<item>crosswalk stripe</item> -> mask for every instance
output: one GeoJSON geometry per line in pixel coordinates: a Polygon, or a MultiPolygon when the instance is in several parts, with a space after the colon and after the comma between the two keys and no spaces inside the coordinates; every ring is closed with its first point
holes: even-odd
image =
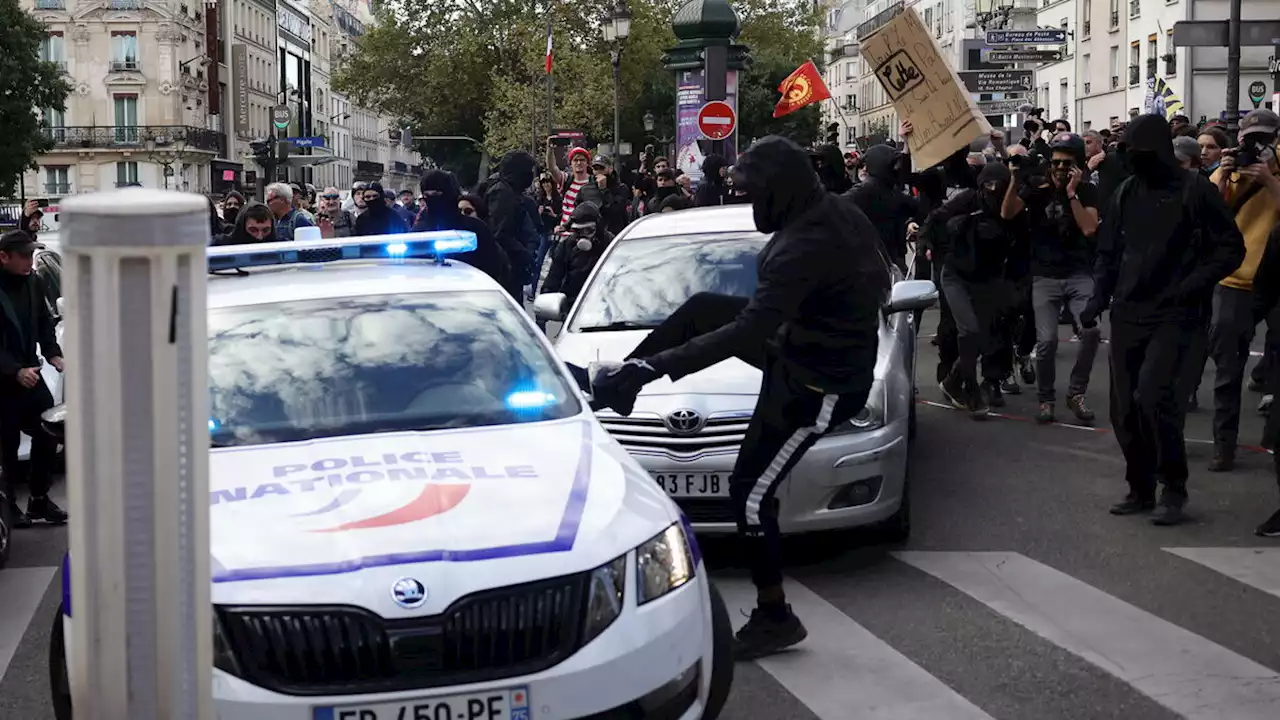
{"type": "Polygon", "coordinates": [[[910,551],[894,553],[895,557],[935,577],[978,600],[992,610],[1116,676],[1160,704],[1190,720],[1275,720],[1280,702],[1280,674],[1063,573],[1014,552],[928,552],[910,551]]]}
{"type": "Polygon", "coordinates": [[[58,568],[48,567],[14,568],[0,570],[0,599],[4,609],[0,614],[0,678],[3,678],[34,615],[58,568]]]}
{"type": "MultiPolygon", "coordinates": [[[[990,716],[802,584],[788,579],[785,586],[788,601],[809,630],[809,638],[794,651],[756,661],[759,665],[822,720],[918,720],[922,718],[945,718],[949,720],[993,720],[990,716]]],[[[741,618],[740,610],[749,611],[755,604],[755,591],[750,582],[740,578],[717,578],[715,582],[725,600],[732,618],[741,618]]]]}
{"type": "Polygon", "coordinates": [[[1182,548],[1170,547],[1163,550],[1203,566],[1263,592],[1280,598],[1280,547],[1220,547],[1182,548]]]}

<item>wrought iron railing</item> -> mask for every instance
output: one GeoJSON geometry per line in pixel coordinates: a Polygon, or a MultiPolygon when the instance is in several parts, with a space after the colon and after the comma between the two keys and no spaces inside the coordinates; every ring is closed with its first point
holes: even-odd
{"type": "Polygon", "coordinates": [[[147,140],[154,140],[157,147],[169,147],[178,140],[184,140],[186,149],[218,153],[224,145],[223,134],[212,130],[188,126],[67,126],[43,128],[44,134],[52,140],[55,148],[102,148],[125,147],[136,148],[145,144],[147,140]]]}
{"type": "Polygon", "coordinates": [[[1083,23],[1083,30],[1082,37],[1086,38],[1090,37],[1091,31],[1091,21],[1086,19],[1083,23]]]}
{"type": "Polygon", "coordinates": [[[65,9],[65,0],[35,0],[35,8],[42,10],[61,10],[65,9]]]}
{"type": "Polygon", "coordinates": [[[1113,10],[1110,14],[1110,29],[1117,29],[1119,25],[1119,10],[1113,10]]]}
{"type": "Polygon", "coordinates": [[[902,2],[897,2],[892,5],[869,20],[859,25],[856,31],[856,37],[860,41],[866,38],[889,22],[891,20],[904,11],[904,6],[902,2]]]}
{"type": "Polygon", "coordinates": [[[1130,65],[1128,69],[1128,79],[1129,85],[1138,85],[1140,78],[1139,73],[1140,69],[1138,65],[1130,65]]]}
{"type": "Polygon", "coordinates": [[[110,8],[114,10],[137,10],[143,8],[143,0],[110,0],[110,8]]]}
{"type": "Polygon", "coordinates": [[[110,65],[111,71],[138,71],[141,65],[137,59],[126,59],[124,60],[112,60],[110,65]]]}
{"type": "Polygon", "coordinates": [[[1130,17],[1133,18],[1139,17],[1140,13],[1141,5],[1140,0],[1130,0],[1129,6],[1130,13],[1130,17]]]}

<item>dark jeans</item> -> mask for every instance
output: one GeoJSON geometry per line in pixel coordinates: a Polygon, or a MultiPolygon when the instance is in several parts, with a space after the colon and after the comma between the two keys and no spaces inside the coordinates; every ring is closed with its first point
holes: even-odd
{"type": "Polygon", "coordinates": [[[938,350],[939,360],[936,372],[936,381],[940,383],[948,376],[959,355],[957,326],[946,293],[942,291],[941,263],[935,263],[932,268],[933,275],[932,280],[939,289],[939,319],[933,343],[938,350]]]}
{"type": "MultiPolygon", "coordinates": [[[[873,367],[866,368],[867,386],[854,393],[833,394],[796,382],[776,355],[766,350],[763,341],[732,349],[733,356],[764,371],[758,400],[730,477],[730,491],[740,534],[747,545],[752,568],[752,579],[757,588],[779,588],[782,583],[782,560],[776,489],[808,449],[827,431],[852,419],[865,404],[873,377],[873,367]]],[[[745,298],[700,292],[692,296],[652,332],[628,356],[632,358],[649,357],[731,323],[748,303],[745,298]]]]}
{"type": "Polygon", "coordinates": [[[1213,433],[1215,445],[1233,449],[1237,443],[1244,373],[1255,331],[1252,310],[1253,295],[1251,291],[1217,285],[1214,290],[1212,319],[1208,342],[1209,354],[1215,365],[1213,393],[1214,401],[1213,433]]]}
{"type": "MultiPolygon", "coordinates": [[[[1079,275],[1068,278],[1035,277],[1032,288],[1037,340],[1036,347],[1036,370],[1039,400],[1042,404],[1055,402],[1056,388],[1056,359],[1060,321],[1064,308],[1068,308],[1076,323],[1093,295],[1093,280],[1090,276],[1079,275]]],[[[1067,397],[1086,393],[1094,362],[1101,340],[1100,330],[1096,327],[1081,330],[1077,357],[1070,375],[1067,397]]]]}
{"type": "Polygon", "coordinates": [[[998,320],[995,339],[998,346],[996,353],[1000,367],[1004,368],[1003,377],[1009,377],[1013,372],[1017,357],[1028,357],[1035,348],[1036,340],[1035,313],[1032,301],[1031,280],[1028,276],[1024,281],[1008,281],[1013,285],[1014,305],[998,320]]]}
{"type": "Polygon", "coordinates": [[[1132,499],[1154,501],[1157,480],[1164,485],[1162,503],[1180,506],[1186,501],[1188,470],[1183,433],[1184,384],[1178,383],[1196,331],[1196,324],[1188,322],[1139,323],[1117,319],[1113,314],[1111,320],[1111,416],[1116,437],[1126,461],[1126,477],[1132,499]]]}
{"type": "Polygon", "coordinates": [[[4,488],[9,498],[16,501],[16,490],[21,481],[18,458],[22,432],[31,436],[29,464],[26,483],[32,497],[46,496],[51,486],[57,447],[57,442],[41,428],[41,414],[54,405],[52,395],[42,379],[31,389],[22,388],[13,381],[5,379],[6,386],[0,394],[0,471],[3,475],[4,488]]]}
{"type": "Polygon", "coordinates": [[[981,356],[983,380],[991,382],[999,382],[1007,374],[998,355],[999,346],[995,341],[995,332],[998,322],[1008,303],[1006,283],[1002,280],[974,282],[963,279],[948,266],[941,271],[942,290],[946,297],[956,326],[958,356],[948,373],[959,380],[970,394],[977,393],[977,362],[981,356]]]}

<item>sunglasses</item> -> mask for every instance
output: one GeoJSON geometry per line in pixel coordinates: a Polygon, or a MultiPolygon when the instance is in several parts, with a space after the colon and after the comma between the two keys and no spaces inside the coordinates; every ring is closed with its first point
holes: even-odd
{"type": "Polygon", "coordinates": [[[1068,160],[1057,159],[1055,160],[1051,160],[1051,165],[1054,167],[1061,167],[1068,168],[1074,166],[1074,161],[1068,160]]]}
{"type": "Polygon", "coordinates": [[[326,194],[321,196],[324,200],[338,200],[341,198],[340,194],[326,194]]]}

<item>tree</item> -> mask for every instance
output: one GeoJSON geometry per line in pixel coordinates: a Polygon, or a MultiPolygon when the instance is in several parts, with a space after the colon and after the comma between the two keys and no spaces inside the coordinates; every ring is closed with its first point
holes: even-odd
{"type": "Polygon", "coordinates": [[[0,0],[0,76],[0,126],[4,131],[0,136],[0,196],[10,195],[18,184],[24,171],[36,167],[35,159],[53,146],[51,134],[43,131],[37,109],[65,110],[65,102],[71,88],[55,63],[40,61],[40,44],[47,35],[45,26],[22,9],[17,0],[0,0]]]}
{"type": "MultiPolygon", "coordinates": [[[[360,39],[358,50],[339,63],[334,86],[359,103],[405,120],[420,135],[466,135],[480,141],[493,156],[514,148],[532,149],[539,154],[548,123],[544,64],[548,11],[554,24],[554,125],[586,131],[589,142],[612,142],[614,97],[610,49],[600,34],[600,18],[584,13],[580,3],[515,0],[401,0],[394,11],[383,9],[377,26],[360,39]]],[[[807,144],[817,135],[818,109],[810,108],[777,120],[771,117],[779,82],[808,58],[820,59],[819,14],[807,0],[734,0],[742,19],[742,41],[750,46],[756,63],[739,77],[740,137],[746,139],[777,133],[807,144]]],[[[643,118],[647,110],[670,125],[674,123],[675,77],[660,64],[663,51],[676,43],[669,21],[684,0],[631,0],[632,29],[622,51],[620,106],[622,137],[638,145],[644,137],[643,118]]]]}

